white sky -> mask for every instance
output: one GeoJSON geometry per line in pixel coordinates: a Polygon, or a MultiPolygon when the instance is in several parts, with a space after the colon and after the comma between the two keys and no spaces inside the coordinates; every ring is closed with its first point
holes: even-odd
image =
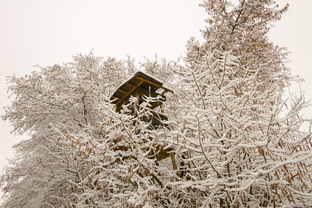
{"type": "MultiPolygon", "coordinates": [[[[34,70],[33,66],[38,64],[42,66],[65,63],[71,61],[72,56],[79,53],[88,53],[93,49],[94,54],[105,57],[110,56],[122,59],[129,55],[137,60],[143,60],[145,56],[152,59],[156,55],[170,59],[175,59],[184,54],[186,42],[191,36],[200,37],[199,29],[204,29],[206,14],[198,5],[201,1],[195,0],[99,0],[0,0],[0,115],[5,114],[2,106],[9,105],[6,92],[7,85],[4,77],[15,74],[21,76],[34,70]]],[[[290,9],[281,21],[277,23],[271,34],[272,40],[277,44],[287,47],[291,53],[289,57],[292,62],[289,65],[294,73],[306,79],[306,83],[302,85],[308,99],[312,99],[312,92],[309,85],[312,80],[312,75],[310,67],[312,39],[312,0],[279,0],[282,5],[284,1],[290,3],[290,9]]],[[[10,147],[22,139],[10,134],[11,127],[0,119],[0,171],[7,163],[5,158],[12,157],[13,151],[10,147]]],[[[312,111],[308,111],[309,117],[312,111]]]]}

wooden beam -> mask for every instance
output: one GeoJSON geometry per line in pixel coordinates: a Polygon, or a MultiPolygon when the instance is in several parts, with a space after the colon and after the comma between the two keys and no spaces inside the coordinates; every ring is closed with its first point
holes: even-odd
{"type": "Polygon", "coordinates": [[[135,85],[131,84],[128,82],[125,83],[132,87],[135,87],[135,85]]]}
{"type": "Polygon", "coordinates": [[[123,93],[123,94],[127,94],[128,92],[123,90],[119,88],[116,90],[123,93]]]}
{"type": "Polygon", "coordinates": [[[173,93],[173,91],[167,88],[163,87],[163,86],[150,81],[140,77],[136,76],[135,78],[150,84],[157,87],[162,88],[166,91],[173,93]]]}

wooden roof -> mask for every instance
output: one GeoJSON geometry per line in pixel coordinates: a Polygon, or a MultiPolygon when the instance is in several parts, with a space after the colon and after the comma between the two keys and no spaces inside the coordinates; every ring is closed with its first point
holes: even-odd
{"type": "Polygon", "coordinates": [[[163,83],[148,75],[140,71],[139,71],[134,74],[132,78],[122,84],[115,92],[110,99],[114,101],[112,102],[118,106],[120,105],[126,100],[130,97],[135,90],[142,87],[154,92],[160,88],[164,89],[165,92],[171,92],[173,91],[163,86],[163,83]]]}

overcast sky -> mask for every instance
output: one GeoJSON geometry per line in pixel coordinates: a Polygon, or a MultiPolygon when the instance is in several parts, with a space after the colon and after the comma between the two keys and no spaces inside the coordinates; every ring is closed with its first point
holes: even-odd
{"type": "MultiPolygon", "coordinates": [[[[92,49],[94,54],[105,57],[110,56],[122,59],[129,55],[137,60],[142,60],[146,57],[153,58],[155,54],[168,59],[175,59],[184,54],[186,41],[192,36],[199,38],[200,34],[199,30],[205,27],[204,20],[207,16],[203,9],[197,6],[202,1],[194,0],[0,0],[0,115],[4,114],[3,106],[9,105],[6,90],[7,86],[5,77],[15,74],[19,76],[27,74],[34,70],[33,66],[38,64],[42,66],[71,62],[73,55],[80,53],[89,53],[92,49]]],[[[309,86],[312,81],[312,75],[310,67],[312,42],[312,12],[312,0],[292,0],[284,1],[280,0],[281,4],[290,3],[290,10],[271,32],[271,40],[277,44],[288,48],[291,53],[289,65],[293,73],[305,78],[306,82],[302,87],[308,99],[312,99],[312,91],[309,86]]],[[[11,127],[0,119],[0,171],[7,163],[5,158],[12,157],[13,151],[11,146],[23,138],[10,135],[11,127]]]]}

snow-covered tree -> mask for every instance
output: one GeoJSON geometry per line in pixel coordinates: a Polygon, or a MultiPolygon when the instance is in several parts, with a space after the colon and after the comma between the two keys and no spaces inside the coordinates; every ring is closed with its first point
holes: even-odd
{"type": "Polygon", "coordinates": [[[305,123],[310,125],[311,121],[303,118],[299,112],[307,105],[303,97],[286,96],[288,87],[295,79],[285,64],[287,51],[275,45],[268,40],[268,32],[271,27],[272,22],[278,20],[287,9],[288,5],[280,9],[273,0],[241,0],[234,2],[223,0],[209,0],[202,4],[210,16],[207,21],[209,25],[203,32],[205,42],[200,43],[193,39],[188,42],[187,65],[181,73],[184,77],[184,83],[181,87],[182,97],[188,97],[188,106],[183,98],[178,109],[180,119],[179,140],[180,146],[189,150],[185,160],[188,164],[189,183],[179,183],[182,188],[197,189],[198,193],[198,200],[202,200],[202,207],[279,207],[289,205],[306,206],[312,204],[311,185],[311,130],[304,131],[305,123]]]}
{"type": "Polygon", "coordinates": [[[140,65],[140,69],[153,75],[168,84],[175,93],[168,94],[162,108],[151,109],[152,102],[163,102],[163,100],[146,95],[141,103],[134,96],[117,110],[111,99],[117,87],[139,68],[130,60],[120,61],[110,58],[104,60],[91,54],[75,56],[72,63],[41,68],[37,71],[23,77],[10,79],[10,91],[13,97],[12,105],[6,108],[6,113],[3,118],[11,122],[16,134],[28,134],[29,138],[16,145],[17,155],[0,179],[0,187],[5,194],[3,208],[24,207],[67,207],[75,208],[94,207],[267,207],[307,206],[312,204],[311,163],[311,120],[305,119],[300,112],[307,104],[302,96],[296,97],[287,93],[289,85],[296,80],[285,64],[287,51],[268,41],[268,33],[272,23],[280,18],[288,6],[281,8],[272,0],[240,0],[233,2],[225,0],[208,0],[201,5],[209,13],[208,26],[203,32],[205,41],[201,43],[192,38],[187,45],[188,49],[183,66],[171,61],[146,61],[140,65]],[[153,126],[151,118],[157,114],[167,116],[157,127],[153,126]]]}
{"type": "Polygon", "coordinates": [[[12,77],[10,81],[11,85],[9,90],[13,93],[14,99],[11,106],[7,108],[4,118],[13,123],[15,133],[22,134],[27,133],[30,138],[21,142],[15,146],[18,155],[1,179],[2,190],[6,193],[8,198],[3,206],[8,207],[70,207],[78,201],[77,194],[82,191],[75,186],[75,182],[82,181],[92,166],[82,159],[92,153],[93,141],[99,138],[99,132],[93,131],[97,126],[99,116],[97,110],[102,103],[108,103],[108,97],[117,85],[116,77],[118,77],[117,81],[125,78],[124,64],[113,59],[109,59],[100,64],[100,58],[89,56],[77,56],[73,63],[62,66],[55,65],[51,67],[42,68],[38,71],[20,78],[12,77]]]}

